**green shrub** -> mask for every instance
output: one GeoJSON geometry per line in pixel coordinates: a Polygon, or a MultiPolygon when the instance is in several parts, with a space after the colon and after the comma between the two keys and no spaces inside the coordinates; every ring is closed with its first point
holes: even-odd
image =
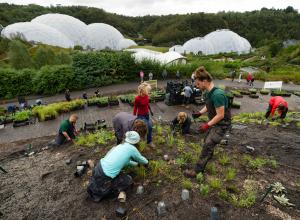
{"type": "Polygon", "coordinates": [[[30,56],[28,51],[26,47],[21,41],[17,40],[12,40],[9,44],[9,54],[8,52],[9,61],[12,67],[16,69],[30,68],[32,65],[31,57],[30,56]]]}
{"type": "Polygon", "coordinates": [[[45,66],[40,69],[34,79],[35,91],[39,94],[44,94],[51,95],[63,92],[68,88],[69,89],[74,88],[74,73],[72,67],[65,65],[54,65],[52,66],[45,66]]]}

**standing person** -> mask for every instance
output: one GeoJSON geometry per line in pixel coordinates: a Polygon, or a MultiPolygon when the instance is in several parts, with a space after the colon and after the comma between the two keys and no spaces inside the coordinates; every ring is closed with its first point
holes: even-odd
{"type": "Polygon", "coordinates": [[[126,195],[125,192],[133,183],[132,177],[120,171],[127,165],[132,166],[137,166],[139,162],[141,164],[148,165],[148,160],[142,156],[138,149],[139,145],[140,137],[138,133],[134,131],[130,131],[126,133],[125,143],[118,145],[110,150],[98,163],[94,169],[89,184],[87,188],[87,192],[94,202],[99,202],[103,199],[111,195],[113,196],[122,195],[120,194],[126,195]]]}
{"type": "Polygon", "coordinates": [[[83,99],[87,100],[88,99],[86,91],[85,93],[84,91],[82,95],[83,99]]]}
{"type": "Polygon", "coordinates": [[[148,128],[147,139],[147,143],[153,147],[154,147],[153,143],[152,142],[152,124],[151,120],[149,116],[149,112],[150,112],[152,116],[153,114],[150,107],[150,102],[149,93],[151,88],[149,84],[145,83],[142,83],[138,88],[138,94],[135,98],[134,105],[133,115],[137,115],[137,118],[140,119],[144,120],[147,122],[148,128]]]}
{"type": "Polygon", "coordinates": [[[153,80],[153,73],[151,71],[149,74],[149,80],[153,80]]]}
{"type": "Polygon", "coordinates": [[[192,82],[192,86],[194,86],[195,78],[195,73],[192,73],[191,78],[192,82]]]}
{"type": "Polygon", "coordinates": [[[232,82],[233,82],[236,76],[236,70],[234,70],[231,72],[231,76],[232,82]]]}
{"type": "Polygon", "coordinates": [[[123,140],[126,132],[129,131],[134,131],[138,132],[141,138],[144,139],[147,133],[148,128],[147,127],[148,122],[140,119],[137,119],[137,116],[131,114],[126,112],[119,112],[119,113],[115,115],[112,121],[113,121],[113,126],[117,140],[117,144],[120,144],[123,140]]]}
{"type": "Polygon", "coordinates": [[[183,103],[184,104],[188,105],[190,102],[190,98],[193,92],[193,91],[189,85],[186,85],[183,90],[184,94],[184,98],[183,103]]]}
{"type": "Polygon", "coordinates": [[[73,140],[78,134],[78,132],[76,130],[75,125],[78,119],[78,115],[74,114],[72,114],[69,118],[69,119],[64,120],[60,125],[59,131],[57,136],[55,140],[55,142],[57,145],[61,145],[65,143],[66,141],[73,142],[74,142],[73,140]]]}
{"type": "Polygon", "coordinates": [[[252,75],[249,71],[247,78],[247,84],[251,85],[250,84],[252,79],[252,75]]]}
{"type": "Polygon", "coordinates": [[[95,96],[98,97],[100,97],[100,89],[97,89],[95,92],[95,96]]]}
{"type": "Polygon", "coordinates": [[[240,83],[242,79],[242,74],[240,70],[239,73],[239,77],[238,82],[240,83]]]}
{"type": "Polygon", "coordinates": [[[142,84],[144,81],[144,72],[142,71],[140,71],[140,78],[142,84]]]}
{"type": "Polygon", "coordinates": [[[206,92],[205,97],[205,107],[198,112],[193,114],[193,118],[198,117],[207,112],[209,120],[208,122],[200,126],[200,132],[204,133],[208,132],[205,137],[204,142],[203,148],[199,159],[194,169],[195,170],[187,170],[183,173],[188,177],[196,177],[197,173],[204,172],[206,166],[208,162],[213,156],[215,146],[220,143],[227,130],[228,130],[231,124],[231,115],[229,103],[224,91],[214,86],[213,80],[211,75],[206,71],[204,67],[201,67],[196,70],[195,79],[195,83],[197,87],[206,92]]]}
{"type": "Polygon", "coordinates": [[[279,118],[282,119],[284,119],[285,118],[288,111],[288,103],[283,97],[279,96],[274,96],[276,97],[272,97],[269,102],[269,106],[265,115],[265,116],[267,119],[270,115],[271,113],[272,119],[273,120],[275,120],[274,114],[275,116],[275,111],[277,110],[279,114],[279,118]]]}
{"type": "Polygon", "coordinates": [[[68,88],[65,92],[65,97],[66,101],[71,101],[71,97],[69,89],[68,88]]]}
{"type": "Polygon", "coordinates": [[[164,81],[165,79],[166,81],[168,73],[167,72],[165,68],[162,73],[162,77],[164,81]]]}
{"type": "Polygon", "coordinates": [[[177,70],[176,75],[176,79],[180,80],[179,79],[181,78],[181,74],[180,74],[179,70],[177,70]]]}
{"type": "Polygon", "coordinates": [[[177,129],[183,134],[188,134],[190,133],[191,119],[192,118],[188,117],[187,113],[183,112],[179,112],[177,116],[176,116],[172,122],[171,126],[171,130],[174,131],[178,130],[177,129]]]}
{"type": "Polygon", "coordinates": [[[249,85],[253,87],[254,87],[254,78],[253,75],[249,85]]]}

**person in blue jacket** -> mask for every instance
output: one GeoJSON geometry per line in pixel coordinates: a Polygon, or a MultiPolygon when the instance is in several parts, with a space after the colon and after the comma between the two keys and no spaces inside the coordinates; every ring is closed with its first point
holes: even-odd
{"type": "Polygon", "coordinates": [[[125,135],[125,142],[114,147],[102,158],[96,166],[93,171],[92,176],[87,189],[87,192],[94,202],[99,202],[106,197],[111,196],[116,196],[121,193],[125,194],[124,193],[133,183],[132,177],[120,171],[126,166],[137,166],[138,163],[143,164],[148,164],[148,160],[144,157],[141,154],[137,149],[140,138],[139,134],[135,131],[128,131],[125,135]]]}

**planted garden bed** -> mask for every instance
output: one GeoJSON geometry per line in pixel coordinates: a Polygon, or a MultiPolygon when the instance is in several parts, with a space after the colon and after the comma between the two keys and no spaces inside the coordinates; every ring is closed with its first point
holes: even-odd
{"type": "Polygon", "coordinates": [[[119,105],[119,101],[117,97],[118,96],[112,96],[108,98],[108,104],[111,106],[115,106],[119,105]]]}
{"type": "Polygon", "coordinates": [[[260,90],[260,94],[264,95],[268,95],[270,92],[270,90],[265,89],[261,89],[263,90],[260,90]]]}
{"type": "Polygon", "coordinates": [[[25,126],[30,124],[30,117],[32,116],[32,112],[29,110],[22,110],[24,111],[20,111],[15,114],[13,122],[13,127],[18,127],[25,126]]]}
{"type": "Polygon", "coordinates": [[[285,91],[272,91],[271,94],[271,96],[275,96],[290,97],[291,95],[292,94],[285,91]]]}

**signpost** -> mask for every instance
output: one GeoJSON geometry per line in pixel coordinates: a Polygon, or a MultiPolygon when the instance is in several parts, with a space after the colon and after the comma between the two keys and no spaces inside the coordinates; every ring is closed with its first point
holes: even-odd
{"type": "Polygon", "coordinates": [[[281,92],[282,84],[284,82],[280,81],[271,81],[269,82],[265,82],[264,85],[264,89],[279,89],[281,92]]]}

